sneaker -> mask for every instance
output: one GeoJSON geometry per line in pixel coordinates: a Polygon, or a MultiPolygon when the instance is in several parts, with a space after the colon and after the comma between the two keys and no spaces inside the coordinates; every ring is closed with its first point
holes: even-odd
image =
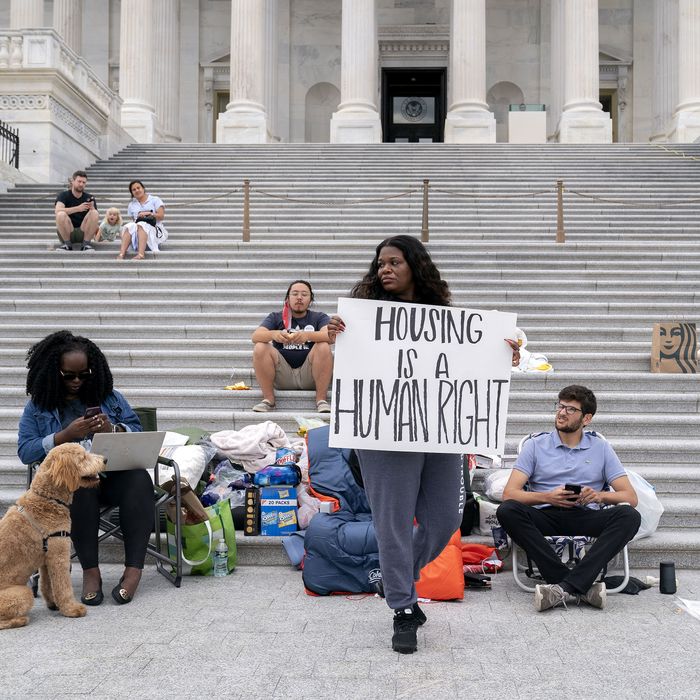
{"type": "Polygon", "coordinates": [[[605,583],[601,582],[598,582],[593,584],[587,592],[578,596],[579,602],[582,601],[593,607],[600,609],[604,608],[606,604],[607,591],[605,583]]]}
{"type": "Polygon", "coordinates": [[[95,248],[90,244],[88,243],[84,243],[81,247],[81,252],[95,252],[95,248]]]}
{"type": "Polygon", "coordinates": [[[317,402],[317,412],[320,413],[327,414],[331,412],[331,408],[329,404],[326,400],[321,400],[317,402]]]}
{"type": "Polygon", "coordinates": [[[64,242],[64,243],[55,249],[58,251],[72,251],[73,249],[71,244],[67,242],[64,242]]]}
{"type": "Polygon", "coordinates": [[[534,601],[536,610],[540,612],[560,606],[567,608],[567,600],[574,598],[561,588],[560,584],[538,584],[535,588],[535,596],[534,601]]]}
{"type": "Polygon", "coordinates": [[[276,405],[265,399],[262,400],[262,401],[253,406],[252,410],[255,412],[269,412],[275,410],[275,406],[276,405]]]}
{"type": "Polygon", "coordinates": [[[398,653],[409,654],[417,651],[417,629],[420,624],[411,607],[406,609],[396,610],[394,615],[393,624],[394,633],[392,637],[392,649],[398,653]]]}
{"type": "Polygon", "coordinates": [[[427,621],[427,617],[423,611],[419,606],[417,602],[412,605],[413,613],[415,617],[418,624],[422,626],[427,621]]]}

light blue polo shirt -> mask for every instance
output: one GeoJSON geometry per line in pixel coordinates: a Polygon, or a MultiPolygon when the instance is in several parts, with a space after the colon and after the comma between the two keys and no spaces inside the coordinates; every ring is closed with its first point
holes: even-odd
{"type": "Polygon", "coordinates": [[[528,476],[528,487],[530,491],[539,492],[549,491],[569,483],[592,487],[595,491],[600,491],[618,477],[626,475],[624,467],[608,442],[592,433],[584,433],[580,442],[576,447],[570,448],[561,441],[558,431],[554,430],[550,433],[541,434],[526,441],[513,467],[528,476]]]}

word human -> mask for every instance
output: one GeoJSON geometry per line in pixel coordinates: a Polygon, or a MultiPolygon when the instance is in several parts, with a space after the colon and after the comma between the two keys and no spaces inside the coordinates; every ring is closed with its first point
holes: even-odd
{"type": "Polygon", "coordinates": [[[461,345],[466,343],[475,344],[481,340],[483,333],[481,326],[483,319],[480,314],[446,307],[436,308],[429,308],[414,306],[407,308],[404,304],[387,308],[381,306],[376,309],[374,340],[402,341],[408,339],[414,342],[421,340],[446,344],[455,343],[461,345]]]}
{"type": "Polygon", "coordinates": [[[394,442],[425,443],[434,440],[443,445],[448,445],[499,448],[498,438],[500,427],[499,416],[504,385],[509,384],[508,380],[490,379],[486,380],[468,379],[453,380],[409,379],[353,379],[350,391],[346,391],[348,383],[337,377],[335,384],[335,410],[334,433],[341,433],[341,422],[352,421],[352,437],[370,438],[377,441],[391,437],[394,442]]]}

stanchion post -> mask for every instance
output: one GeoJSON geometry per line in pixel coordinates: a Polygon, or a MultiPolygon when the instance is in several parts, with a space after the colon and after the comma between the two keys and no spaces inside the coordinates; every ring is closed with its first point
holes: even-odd
{"type": "Polygon", "coordinates": [[[429,179],[423,179],[423,202],[422,217],[421,240],[424,244],[429,241],[429,179]]]}
{"type": "Polygon", "coordinates": [[[563,195],[564,185],[562,180],[558,180],[556,184],[557,190],[557,219],[556,242],[559,243],[565,243],[564,215],[563,208],[563,195]]]}
{"type": "Polygon", "coordinates": [[[242,234],[242,238],[243,242],[250,242],[250,182],[248,179],[244,179],[243,184],[243,211],[242,234]]]}

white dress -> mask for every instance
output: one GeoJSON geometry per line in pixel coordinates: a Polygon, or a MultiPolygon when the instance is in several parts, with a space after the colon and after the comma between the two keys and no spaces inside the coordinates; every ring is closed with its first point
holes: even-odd
{"type": "Polygon", "coordinates": [[[164,225],[160,221],[155,227],[143,221],[136,223],[136,218],[139,213],[146,211],[154,214],[160,207],[165,206],[159,197],[149,194],[146,200],[142,203],[135,199],[132,199],[128,206],[128,214],[135,220],[125,225],[125,230],[131,237],[131,246],[134,251],[138,250],[138,239],[137,228],[140,227],[146,232],[147,238],[147,248],[155,252],[159,252],[159,245],[164,243],[168,237],[168,232],[164,225]]]}

